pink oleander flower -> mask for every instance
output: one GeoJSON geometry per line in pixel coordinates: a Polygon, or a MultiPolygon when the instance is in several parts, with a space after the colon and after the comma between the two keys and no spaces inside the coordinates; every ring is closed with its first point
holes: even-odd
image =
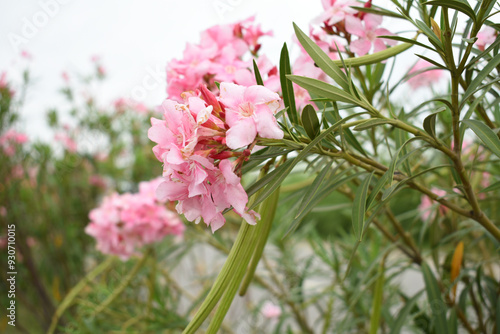
{"type": "Polygon", "coordinates": [[[427,87],[438,82],[444,76],[444,72],[442,70],[433,68],[432,64],[422,59],[420,59],[415,65],[408,73],[410,75],[415,73],[419,73],[412,76],[409,80],[408,78],[408,83],[412,88],[417,89],[421,87],[427,87]]]}
{"type": "Polygon", "coordinates": [[[359,7],[363,5],[357,1],[349,0],[322,0],[322,4],[325,11],[316,18],[313,22],[319,24],[324,22],[329,25],[332,26],[340,22],[344,21],[347,17],[352,16],[358,11],[350,7],[355,6],[359,7]]]}
{"type": "Polygon", "coordinates": [[[486,47],[486,46],[491,44],[495,41],[497,36],[497,32],[494,28],[487,26],[485,26],[477,35],[477,40],[475,43],[478,48],[482,51],[484,51],[486,47]]]}
{"type": "Polygon", "coordinates": [[[145,245],[160,241],[167,235],[182,236],[185,227],[177,214],[167,209],[162,201],[157,200],[154,193],[151,189],[157,187],[163,180],[159,178],[148,182],[140,182],[139,187],[139,192],[134,194],[128,193],[120,195],[115,193],[104,198],[100,206],[89,213],[90,222],[84,231],[97,239],[97,249],[103,253],[116,255],[125,260],[131,256],[137,254],[137,250],[145,245]]]}
{"type": "Polygon", "coordinates": [[[371,14],[365,14],[362,20],[360,18],[352,16],[347,16],[345,20],[345,30],[351,34],[360,37],[356,40],[351,42],[350,47],[351,51],[361,56],[366,54],[373,48],[374,52],[383,51],[386,47],[386,45],[395,45],[397,41],[388,39],[378,38],[378,36],[385,35],[393,35],[391,32],[384,28],[378,28],[382,22],[383,16],[371,14]]]}
{"type": "Polygon", "coordinates": [[[231,207],[250,224],[255,224],[258,214],[247,209],[248,197],[241,184],[239,174],[243,162],[247,160],[255,144],[254,140],[257,134],[269,138],[283,137],[283,133],[277,124],[274,114],[281,104],[279,96],[265,87],[256,85],[248,87],[223,82],[220,86],[222,95],[218,98],[204,86],[197,92],[183,93],[184,103],[180,103],[173,100],[167,100],[162,104],[163,120],[151,118],[152,127],[148,131],[149,138],[157,144],[153,149],[155,156],[164,164],[163,173],[163,181],[156,190],[157,197],[162,200],[178,201],[176,208],[179,213],[184,214],[187,220],[197,223],[202,219],[214,232],[226,223],[222,212],[231,207]],[[251,127],[249,135],[247,130],[240,132],[241,125],[251,127]],[[231,158],[237,159],[231,162],[231,158]]]}
{"type": "Polygon", "coordinates": [[[16,131],[13,129],[8,129],[4,134],[0,136],[0,146],[5,154],[8,156],[13,156],[20,145],[24,144],[28,141],[28,137],[26,135],[16,131]]]}
{"type": "Polygon", "coordinates": [[[57,133],[54,138],[56,141],[61,142],[63,146],[67,151],[71,153],[75,153],[77,150],[77,145],[75,141],[68,134],[64,133],[57,133]]]}
{"type": "MultiPolygon", "coordinates": [[[[235,24],[219,25],[210,28],[201,33],[201,42],[197,44],[188,44],[183,54],[183,58],[179,60],[175,59],[169,62],[167,66],[167,90],[168,98],[179,102],[183,101],[181,94],[185,92],[196,90],[201,84],[205,84],[211,92],[217,92],[216,82],[232,82],[248,86],[249,79],[254,85],[256,80],[252,77],[252,63],[250,59],[251,55],[255,55],[260,48],[259,39],[263,36],[271,34],[261,30],[259,25],[255,25],[253,17],[235,24]]],[[[274,85],[269,87],[274,90],[274,85]]],[[[272,83],[276,82],[275,78],[272,83]]]]}
{"type": "Polygon", "coordinates": [[[274,116],[282,104],[279,95],[262,86],[254,86],[246,87],[237,85],[230,83],[221,83],[220,88],[220,100],[224,105],[226,109],[226,120],[229,127],[227,134],[226,140],[228,148],[237,149],[246,146],[252,143],[257,135],[266,138],[279,139],[283,139],[283,131],[280,129],[274,116]]]}
{"type": "Polygon", "coordinates": [[[270,319],[276,319],[280,317],[282,313],[281,308],[273,303],[269,301],[266,301],[262,307],[261,312],[264,317],[270,319]]]}
{"type": "Polygon", "coordinates": [[[128,109],[135,111],[141,114],[147,114],[148,112],[148,108],[143,104],[135,101],[131,99],[122,98],[118,98],[113,103],[114,107],[118,113],[122,113],[126,111],[128,109]]]}
{"type": "Polygon", "coordinates": [[[70,79],[68,72],[64,71],[61,74],[61,76],[65,83],[69,83],[70,79]]]}
{"type": "MultiPolygon", "coordinates": [[[[432,199],[425,195],[421,196],[421,203],[419,206],[420,216],[423,221],[427,221],[430,219],[434,219],[434,213],[433,205],[434,203],[432,199]]],[[[446,196],[446,191],[433,187],[431,191],[440,197],[446,196]]],[[[441,216],[447,215],[446,214],[449,209],[443,205],[439,205],[438,210],[441,216]]]]}
{"type": "Polygon", "coordinates": [[[106,183],[105,179],[102,176],[95,174],[89,176],[89,184],[98,188],[102,188],[105,189],[106,187],[106,183]]]}

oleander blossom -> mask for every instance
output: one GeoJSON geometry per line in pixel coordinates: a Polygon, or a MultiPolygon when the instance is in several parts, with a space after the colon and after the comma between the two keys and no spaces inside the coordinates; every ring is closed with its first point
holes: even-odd
{"type": "Polygon", "coordinates": [[[496,30],[494,28],[487,26],[485,26],[481,31],[477,33],[477,40],[475,43],[479,50],[484,51],[486,47],[493,43],[495,41],[498,34],[496,30]]]}
{"type": "Polygon", "coordinates": [[[145,245],[160,241],[167,235],[181,236],[185,228],[179,216],[165,207],[165,201],[161,201],[156,198],[154,189],[163,181],[160,177],[151,181],[139,183],[139,193],[128,193],[122,194],[114,193],[104,198],[100,206],[89,213],[90,222],[84,231],[97,240],[97,249],[105,254],[118,255],[123,261],[136,254],[137,250],[145,245]]]}
{"type": "Polygon", "coordinates": [[[250,224],[255,224],[258,217],[257,213],[247,208],[248,197],[240,182],[241,168],[255,146],[257,135],[265,138],[278,139],[283,138],[283,132],[278,126],[274,115],[282,105],[280,97],[274,92],[262,86],[253,85],[248,87],[222,82],[220,86],[220,97],[218,98],[202,84],[196,92],[183,93],[184,104],[168,99],[162,104],[163,120],[152,118],[148,136],[157,145],[152,149],[155,155],[163,164],[163,181],[156,190],[157,197],[162,200],[177,201],[176,211],[185,215],[187,220],[197,223],[203,220],[214,232],[225,224],[224,210],[231,208],[250,224]]]}
{"type": "Polygon", "coordinates": [[[8,129],[4,134],[0,135],[0,147],[7,156],[13,156],[19,147],[24,144],[28,141],[28,137],[24,134],[17,131],[13,129],[8,129]]]}
{"type": "Polygon", "coordinates": [[[350,43],[350,50],[360,56],[367,54],[372,48],[375,53],[386,49],[386,45],[393,45],[398,44],[396,40],[380,38],[378,37],[384,35],[389,36],[394,35],[391,32],[384,28],[379,27],[383,20],[383,16],[372,14],[365,14],[362,19],[354,16],[347,16],[345,19],[345,25],[346,31],[353,35],[358,36],[358,38],[350,43]]]}
{"type": "MultiPolygon", "coordinates": [[[[424,194],[421,198],[421,203],[418,208],[420,212],[421,219],[424,221],[428,221],[430,219],[434,219],[435,215],[435,208],[433,200],[424,194]]],[[[447,193],[444,190],[433,187],[431,191],[440,197],[444,197],[447,193]]],[[[436,207],[438,208],[439,215],[445,216],[449,209],[445,206],[440,204],[436,207]]]]}
{"type": "MultiPolygon", "coordinates": [[[[256,56],[261,47],[260,38],[267,35],[272,35],[272,33],[262,31],[259,25],[254,23],[254,17],[233,24],[221,25],[214,26],[201,33],[201,42],[197,44],[188,44],[181,59],[174,59],[167,64],[167,97],[178,102],[183,102],[182,93],[195,90],[202,84],[206,85],[211,92],[218,92],[215,82],[231,82],[247,86],[256,84],[251,58],[256,56]]],[[[279,87],[279,78],[277,68],[269,62],[267,58],[260,56],[257,60],[258,66],[266,87],[276,91],[279,87]]]]}
{"type": "Polygon", "coordinates": [[[408,73],[410,75],[414,74],[409,80],[408,78],[408,83],[413,89],[417,89],[421,87],[427,87],[437,83],[445,75],[443,70],[437,69],[430,63],[422,59],[420,59],[411,69],[408,73]]]}

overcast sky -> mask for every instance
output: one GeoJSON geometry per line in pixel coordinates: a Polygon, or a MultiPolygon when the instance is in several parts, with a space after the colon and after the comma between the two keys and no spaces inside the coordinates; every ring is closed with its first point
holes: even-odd
{"type": "MultiPolygon", "coordinates": [[[[121,96],[130,96],[135,88],[142,86],[143,79],[153,73],[164,76],[164,69],[168,60],[181,56],[187,42],[198,43],[200,31],[213,25],[233,22],[255,15],[265,30],[274,30],[274,38],[263,38],[263,50],[274,63],[278,64],[279,52],[284,41],[291,41],[293,20],[306,30],[308,24],[322,9],[320,1],[260,0],[155,0],[130,1],[122,0],[15,0],[0,0],[0,72],[7,70],[9,77],[14,78],[27,63],[19,59],[20,50],[24,50],[32,54],[33,58],[29,65],[34,78],[34,85],[30,90],[23,113],[23,127],[32,136],[43,135],[44,128],[39,125],[45,121],[45,111],[61,102],[57,90],[63,86],[61,71],[88,73],[91,69],[90,56],[99,55],[108,75],[106,82],[98,92],[101,102],[110,101],[121,96]]],[[[145,99],[148,105],[158,105],[165,97],[165,83],[163,79],[154,89],[148,90],[145,99]]]]}

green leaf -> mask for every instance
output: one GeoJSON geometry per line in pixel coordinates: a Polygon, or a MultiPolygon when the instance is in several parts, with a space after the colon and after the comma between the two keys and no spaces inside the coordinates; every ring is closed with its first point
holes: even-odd
{"type": "Polygon", "coordinates": [[[495,318],[496,330],[496,334],[500,334],[500,294],[497,299],[496,305],[495,318]]]}
{"type": "Polygon", "coordinates": [[[458,318],[455,309],[452,309],[451,308],[449,317],[448,322],[449,333],[452,334],[458,334],[458,318]]]}
{"type": "Polygon", "coordinates": [[[286,177],[291,171],[297,163],[304,159],[309,153],[309,151],[322,141],[325,137],[337,128],[341,126],[345,122],[364,113],[359,113],[348,116],[341,120],[337,122],[329,128],[325,130],[320,134],[305,147],[300,152],[295,159],[288,161],[292,161],[290,163],[286,162],[287,166],[281,169],[279,173],[274,177],[262,191],[258,196],[258,197],[251,206],[250,209],[253,208],[269,196],[283,181],[286,177]]]}
{"type": "Polygon", "coordinates": [[[435,139],[437,139],[436,133],[435,130],[435,125],[437,114],[447,109],[444,107],[442,108],[441,108],[437,111],[431,114],[424,119],[423,126],[424,130],[435,139]]]}
{"type": "Polygon", "coordinates": [[[344,171],[335,176],[330,182],[329,184],[319,191],[303,209],[299,215],[292,221],[289,228],[283,237],[283,239],[285,238],[297,229],[300,223],[307,214],[313,209],[325,198],[339,187],[344,184],[356,178],[365,172],[359,172],[348,176],[339,180],[338,179],[342,176],[346,174],[349,170],[344,170],[344,171]]]}
{"type": "Polygon", "coordinates": [[[348,103],[352,103],[360,106],[360,101],[345,91],[325,82],[318,80],[310,78],[294,75],[288,75],[287,78],[309,91],[322,97],[328,98],[333,101],[338,101],[348,103]]]}
{"type": "Polygon", "coordinates": [[[282,173],[284,173],[290,164],[291,165],[293,162],[292,158],[291,160],[288,160],[263,177],[259,179],[245,190],[249,198],[251,196],[261,189],[274,179],[280,177],[282,173]]]}
{"type": "Polygon", "coordinates": [[[303,126],[309,138],[313,139],[319,134],[320,130],[320,126],[319,119],[318,119],[316,111],[312,105],[308,104],[304,108],[302,112],[301,118],[303,126]]]}
{"type": "Polygon", "coordinates": [[[431,43],[441,51],[443,51],[443,46],[441,41],[440,40],[432,30],[423,22],[419,20],[415,20],[415,24],[428,38],[431,43]]]}
{"type": "MultiPolygon", "coordinates": [[[[334,160],[332,160],[324,166],[322,170],[317,176],[305,194],[297,211],[295,218],[301,215],[302,212],[307,206],[311,201],[318,191],[319,187],[322,185],[325,178],[330,170],[334,160]]],[[[335,173],[339,166],[337,166],[331,173],[335,173]]]]}
{"type": "Polygon", "coordinates": [[[479,191],[479,193],[484,193],[499,189],[500,189],[500,181],[498,181],[479,191]]]}
{"type": "Polygon", "coordinates": [[[384,261],[383,259],[377,271],[378,276],[377,280],[375,284],[374,296],[372,306],[372,313],[370,321],[370,334],[377,334],[378,329],[380,325],[380,318],[382,307],[383,299],[384,277],[385,268],[384,267],[384,261]]]}
{"type": "Polygon", "coordinates": [[[294,92],[292,83],[287,80],[287,75],[292,74],[291,69],[288,51],[286,43],[285,42],[281,51],[280,62],[279,70],[281,87],[282,89],[283,99],[287,112],[289,118],[293,125],[298,123],[298,114],[296,108],[294,92]]]}
{"type": "Polygon", "coordinates": [[[436,278],[427,264],[423,263],[421,267],[424,278],[426,289],[428,302],[429,302],[433,310],[432,315],[434,319],[435,331],[437,333],[449,333],[447,321],[446,316],[446,310],[447,306],[443,300],[436,278]]]}
{"type": "Polygon", "coordinates": [[[391,17],[402,19],[406,19],[403,15],[387,10],[383,8],[374,6],[370,7],[365,7],[349,6],[354,9],[355,9],[360,12],[362,12],[391,17]]]}
{"type": "Polygon", "coordinates": [[[389,121],[388,121],[384,119],[380,119],[374,118],[376,119],[369,119],[362,123],[358,125],[353,128],[354,131],[361,131],[372,128],[380,125],[389,124],[389,121]]]}
{"type": "Polygon", "coordinates": [[[450,8],[461,12],[468,16],[474,21],[476,20],[476,16],[474,11],[466,1],[452,0],[434,0],[423,3],[425,5],[439,6],[447,8],[450,8]]]}
{"type": "Polygon", "coordinates": [[[390,39],[419,46],[430,50],[435,51],[435,49],[428,45],[417,41],[417,40],[412,39],[399,36],[385,35],[381,35],[377,37],[379,38],[390,39]]]}
{"type": "Polygon", "coordinates": [[[467,120],[462,120],[463,124],[464,123],[475,132],[475,134],[479,137],[486,147],[487,147],[496,155],[500,158],[500,140],[492,129],[491,129],[485,124],[476,120],[471,119],[467,120]]]}
{"type": "Polygon", "coordinates": [[[352,220],[354,232],[358,240],[361,241],[364,229],[365,217],[366,209],[367,195],[370,183],[374,172],[373,172],[368,176],[367,176],[359,186],[356,192],[355,197],[353,202],[352,213],[352,220]]]}
{"type": "Polygon", "coordinates": [[[500,54],[497,54],[496,56],[492,58],[482,70],[478,73],[476,77],[469,85],[463,96],[461,106],[466,102],[469,97],[473,95],[474,91],[480,86],[485,78],[495,69],[498,64],[500,64],[500,54]]]}
{"type": "Polygon", "coordinates": [[[256,79],[256,83],[259,85],[265,86],[264,85],[264,84],[259,70],[256,62],[254,58],[253,60],[253,64],[254,74],[256,79]]]}
{"type": "Polygon", "coordinates": [[[401,333],[401,331],[404,325],[408,323],[408,317],[411,313],[413,308],[420,297],[421,292],[419,292],[409,300],[407,301],[406,301],[405,305],[399,312],[396,319],[393,324],[393,325],[389,334],[397,334],[401,333]]]}
{"type": "Polygon", "coordinates": [[[347,92],[351,91],[349,85],[346,75],[314,41],[313,41],[294,23],[293,25],[297,38],[302,46],[309,55],[314,61],[316,65],[320,68],[340,86],[347,92]]]}

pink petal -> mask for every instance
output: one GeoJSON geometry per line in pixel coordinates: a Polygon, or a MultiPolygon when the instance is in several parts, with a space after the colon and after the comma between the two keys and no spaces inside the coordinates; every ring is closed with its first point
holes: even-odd
{"type": "Polygon", "coordinates": [[[282,139],[284,135],[283,131],[279,127],[276,119],[273,113],[269,109],[266,105],[259,105],[255,113],[255,118],[256,128],[258,133],[261,137],[273,139],[282,139]]]}
{"type": "Polygon", "coordinates": [[[360,56],[362,56],[368,53],[368,52],[371,48],[371,42],[367,39],[363,38],[352,42],[350,46],[352,51],[360,56]]]}
{"type": "Polygon", "coordinates": [[[254,104],[259,104],[268,103],[274,101],[279,101],[280,99],[279,95],[265,87],[260,85],[249,86],[245,91],[244,96],[244,100],[250,102],[254,104]]]}
{"type": "Polygon", "coordinates": [[[220,85],[220,100],[227,108],[237,109],[239,105],[243,102],[243,98],[246,87],[234,84],[235,83],[222,82],[220,85]]]}
{"type": "Polygon", "coordinates": [[[256,137],[257,133],[253,119],[249,118],[241,120],[234,126],[229,129],[226,133],[226,143],[229,148],[233,149],[237,149],[249,145],[256,137]]]}
{"type": "Polygon", "coordinates": [[[361,37],[365,37],[366,36],[365,29],[360,19],[353,16],[347,16],[345,19],[345,26],[348,33],[361,37]]]}
{"type": "Polygon", "coordinates": [[[365,26],[366,30],[373,30],[379,26],[382,22],[383,21],[383,17],[379,15],[367,13],[364,17],[365,26]]]}

